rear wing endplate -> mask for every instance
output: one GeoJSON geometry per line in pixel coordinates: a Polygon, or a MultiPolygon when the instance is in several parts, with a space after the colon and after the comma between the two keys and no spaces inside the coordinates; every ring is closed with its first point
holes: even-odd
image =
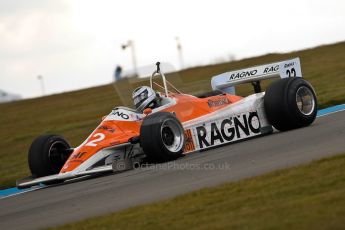
{"type": "Polygon", "coordinates": [[[211,85],[213,90],[220,90],[224,92],[233,92],[233,86],[246,83],[252,83],[254,87],[256,93],[261,90],[260,85],[261,80],[269,79],[277,77],[283,78],[292,77],[302,77],[301,67],[299,58],[295,58],[289,60],[268,64],[257,66],[235,71],[227,72],[213,77],[211,81],[211,85]]]}

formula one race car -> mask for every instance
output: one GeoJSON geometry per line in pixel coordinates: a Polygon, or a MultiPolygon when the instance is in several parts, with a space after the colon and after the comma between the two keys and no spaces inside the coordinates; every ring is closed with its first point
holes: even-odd
{"type": "Polygon", "coordinates": [[[38,137],[32,144],[29,151],[28,161],[32,176],[17,181],[17,186],[21,188],[39,184],[53,184],[62,182],[69,179],[106,172],[120,171],[119,162],[126,162],[127,166],[134,162],[162,162],[176,159],[186,154],[245,139],[272,133],[274,128],[280,131],[290,130],[310,125],[315,120],[317,109],[317,99],[313,88],[307,81],[303,80],[299,58],[225,73],[213,77],[211,81],[213,92],[198,97],[181,93],[167,81],[157,62],[157,68],[150,78],[150,87],[140,87],[134,91],[133,98],[137,109],[116,106],[109,115],[105,116],[100,124],[80,146],[73,149],[63,137],[54,135],[46,135],[38,137]],[[245,98],[232,94],[234,86],[243,83],[252,83],[255,93],[245,98]],[[281,77],[270,85],[266,92],[261,92],[260,80],[281,77]],[[158,85],[153,79],[157,75],[162,78],[163,86],[158,85]],[[156,92],[152,89],[154,84],[160,87],[163,92],[156,92]],[[173,88],[175,92],[168,91],[168,84],[173,88]]]}

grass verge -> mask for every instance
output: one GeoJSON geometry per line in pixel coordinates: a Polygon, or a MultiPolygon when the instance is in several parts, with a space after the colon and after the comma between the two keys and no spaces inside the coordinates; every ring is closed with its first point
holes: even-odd
{"type": "MultiPolygon", "coordinates": [[[[120,91],[115,91],[113,85],[108,85],[34,99],[20,101],[12,103],[0,104],[0,189],[15,185],[16,179],[30,175],[27,163],[27,152],[33,139],[37,136],[43,134],[57,134],[65,136],[72,146],[78,146],[99,123],[102,116],[106,115],[114,106],[126,104],[121,98],[129,99],[133,88],[141,82],[133,82],[132,87],[124,80],[115,84],[120,91]]],[[[210,80],[212,76],[228,71],[277,61],[300,56],[304,78],[311,82],[317,93],[320,108],[345,102],[345,42],[335,44],[327,45],[305,50],[282,54],[272,54],[221,64],[197,67],[184,70],[178,73],[180,77],[176,79],[175,74],[170,74],[169,78],[183,93],[197,93],[210,90],[210,80]]],[[[239,95],[249,95],[252,91],[250,84],[236,88],[239,95]]],[[[266,81],[262,87],[268,86],[266,81]]]]}
{"type": "Polygon", "coordinates": [[[345,201],[344,197],[345,191],[345,154],[334,157],[316,161],[306,165],[277,171],[264,175],[232,183],[225,184],[217,187],[204,189],[161,202],[132,208],[119,212],[57,227],[52,229],[134,229],[343,229],[345,224],[345,201]]]}

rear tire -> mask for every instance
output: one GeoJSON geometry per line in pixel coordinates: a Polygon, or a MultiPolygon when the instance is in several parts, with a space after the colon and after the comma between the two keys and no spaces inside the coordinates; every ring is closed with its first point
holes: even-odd
{"type": "MultiPolygon", "coordinates": [[[[38,177],[42,177],[51,175],[59,173],[64,164],[67,160],[70,154],[70,152],[66,150],[70,149],[70,145],[63,137],[54,135],[44,135],[40,136],[34,140],[29,150],[28,158],[29,166],[31,172],[33,176],[38,177]]],[[[53,184],[62,182],[64,181],[58,180],[46,182],[43,184],[53,184]]]]}
{"type": "Polygon", "coordinates": [[[266,91],[264,99],[264,105],[268,121],[278,130],[284,131],[307,126],[311,124],[315,120],[317,112],[317,99],[313,87],[308,82],[301,78],[284,78],[272,83],[266,91]]]}
{"type": "Polygon", "coordinates": [[[181,124],[177,118],[173,114],[166,112],[158,112],[147,116],[144,120],[141,127],[140,134],[140,143],[147,157],[150,162],[163,162],[172,160],[176,159],[181,156],[184,148],[185,140],[184,134],[184,130],[181,124]]]}

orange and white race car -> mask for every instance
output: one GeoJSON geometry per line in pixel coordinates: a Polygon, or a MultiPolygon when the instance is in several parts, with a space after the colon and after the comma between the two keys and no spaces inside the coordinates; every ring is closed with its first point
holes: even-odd
{"type": "Polygon", "coordinates": [[[32,176],[17,181],[18,188],[29,187],[40,183],[47,184],[54,184],[73,178],[105,172],[121,171],[124,161],[127,169],[135,162],[162,162],[176,159],[186,154],[237,141],[272,133],[274,128],[283,131],[308,126],[315,120],[317,109],[317,99],[313,88],[307,81],[303,80],[299,58],[224,73],[213,77],[211,81],[213,92],[199,96],[195,96],[181,93],[167,81],[157,62],[157,68],[150,78],[150,87],[145,86],[137,88],[133,93],[133,98],[136,109],[121,107],[114,108],[109,115],[105,116],[99,125],[82,144],[75,148],[71,148],[67,141],[62,136],[50,135],[41,136],[34,140],[29,150],[28,161],[32,176]],[[252,83],[255,93],[246,97],[241,97],[234,94],[234,86],[243,83],[252,83]],[[261,92],[260,80],[281,77],[271,84],[265,92],[261,92]],[[162,78],[163,86],[158,85],[153,79],[157,75],[162,78]],[[163,92],[152,91],[154,84],[159,86],[163,92]],[[172,88],[177,92],[169,92],[168,85],[172,88]]]}

